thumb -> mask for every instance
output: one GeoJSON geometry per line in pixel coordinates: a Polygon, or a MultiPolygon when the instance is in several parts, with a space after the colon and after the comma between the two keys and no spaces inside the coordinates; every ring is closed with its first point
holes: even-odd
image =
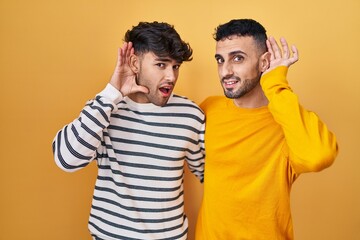
{"type": "Polygon", "coordinates": [[[149,93],[149,89],[146,87],[139,85],[134,85],[132,91],[135,92],[141,92],[146,94],[149,93]]]}

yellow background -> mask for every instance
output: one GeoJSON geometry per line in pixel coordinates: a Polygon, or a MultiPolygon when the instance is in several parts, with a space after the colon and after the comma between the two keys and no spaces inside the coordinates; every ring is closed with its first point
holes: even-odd
{"type": "MultiPolygon", "coordinates": [[[[340,146],[340,154],[332,167],[320,173],[302,175],[293,186],[292,205],[296,239],[317,240],[360,239],[360,164],[359,160],[360,88],[359,70],[360,44],[360,0],[305,0],[299,1],[275,0],[271,1],[213,0],[152,1],[88,0],[0,0],[0,131],[1,135],[0,170],[0,240],[76,240],[90,239],[87,227],[87,222],[96,170],[95,164],[73,174],[63,172],[55,166],[52,155],[51,144],[57,130],[77,116],[86,101],[102,90],[110,78],[115,64],[117,48],[121,46],[124,32],[140,21],[165,21],[173,24],[184,39],[190,43],[194,50],[194,61],[183,64],[176,91],[200,103],[207,95],[222,94],[218,81],[214,52],[213,30],[219,24],[234,18],[254,18],[266,26],[269,35],[277,37],[285,36],[289,42],[296,44],[300,52],[300,61],[290,68],[288,79],[305,107],[316,112],[337,135],[340,146]]],[[[190,219],[190,240],[192,239],[196,216],[202,194],[202,185],[192,176],[187,173],[185,181],[186,189],[186,210],[190,219]]]]}

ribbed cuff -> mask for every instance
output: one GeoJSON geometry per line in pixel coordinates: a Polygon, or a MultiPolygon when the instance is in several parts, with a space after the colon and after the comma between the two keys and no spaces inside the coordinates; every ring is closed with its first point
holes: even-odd
{"type": "Polygon", "coordinates": [[[266,88],[270,85],[274,85],[276,81],[276,84],[283,83],[287,85],[287,81],[286,79],[288,68],[289,67],[284,66],[279,66],[267,73],[262,76],[260,82],[262,86],[266,88]]]}
{"type": "Polygon", "coordinates": [[[113,86],[109,83],[106,86],[98,95],[105,98],[111,100],[115,105],[123,99],[123,97],[120,91],[113,86]]]}

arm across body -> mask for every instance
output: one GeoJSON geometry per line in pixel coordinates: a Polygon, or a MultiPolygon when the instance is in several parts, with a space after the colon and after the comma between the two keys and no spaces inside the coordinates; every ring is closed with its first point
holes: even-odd
{"type": "Polygon", "coordinates": [[[269,109],[273,116],[276,122],[280,124],[283,130],[289,150],[289,156],[291,164],[297,174],[306,172],[319,171],[331,165],[335,159],[338,151],[337,141],[335,136],[320,119],[314,112],[308,111],[302,107],[299,103],[297,95],[293,93],[286,79],[288,67],[284,66],[279,66],[262,76],[261,80],[261,84],[265,94],[269,101],[269,109]]]}
{"type": "Polygon", "coordinates": [[[61,168],[66,171],[74,171],[84,167],[89,164],[92,160],[96,158],[96,151],[101,145],[104,130],[110,123],[110,118],[111,112],[117,110],[116,103],[120,102],[121,99],[129,94],[136,92],[148,92],[147,88],[136,84],[136,75],[130,66],[130,60],[134,55],[134,50],[131,42],[125,42],[122,47],[118,49],[118,56],[114,72],[110,80],[105,89],[86,105],[78,118],[58,132],[53,142],[53,150],[56,163],[61,168]]]}
{"type": "Polygon", "coordinates": [[[187,154],[186,158],[188,166],[191,172],[199,179],[202,184],[204,180],[204,174],[205,154],[204,138],[205,130],[205,119],[204,115],[203,118],[200,130],[198,136],[197,143],[195,147],[195,151],[187,152],[187,154]]]}
{"type": "Polygon", "coordinates": [[[104,90],[96,96],[96,98],[88,102],[81,112],[79,117],[69,124],[65,126],[57,133],[53,143],[53,151],[56,164],[65,171],[73,172],[86,166],[96,158],[97,150],[101,145],[101,142],[103,138],[103,131],[109,124],[110,115],[112,111],[117,110],[116,103],[122,99],[122,96],[120,92],[109,83],[104,90]]]}

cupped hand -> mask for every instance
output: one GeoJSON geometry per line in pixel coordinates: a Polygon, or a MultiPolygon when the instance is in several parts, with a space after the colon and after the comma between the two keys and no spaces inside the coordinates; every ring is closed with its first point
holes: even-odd
{"type": "Polygon", "coordinates": [[[122,47],[118,49],[118,57],[115,69],[110,81],[110,84],[117,88],[121,92],[124,97],[132,93],[141,92],[148,93],[149,90],[146,87],[138,85],[136,81],[136,73],[131,69],[130,64],[130,58],[134,53],[134,49],[131,42],[125,42],[122,47]]]}
{"type": "Polygon", "coordinates": [[[271,55],[270,60],[270,64],[269,68],[263,73],[266,73],[270,71],[279,66],[284,66],[288,67],[298,61],[299,57],[297,48],[293,45],[291,48],[292,53],[290,53],[289,47],[287,42],[285,38],[280,38],[280,39],[282,50],[279,46],[277,42],[274,38],[275,37],[270,37],[266,42],[268,49],[268,51],[271,55]]]}

